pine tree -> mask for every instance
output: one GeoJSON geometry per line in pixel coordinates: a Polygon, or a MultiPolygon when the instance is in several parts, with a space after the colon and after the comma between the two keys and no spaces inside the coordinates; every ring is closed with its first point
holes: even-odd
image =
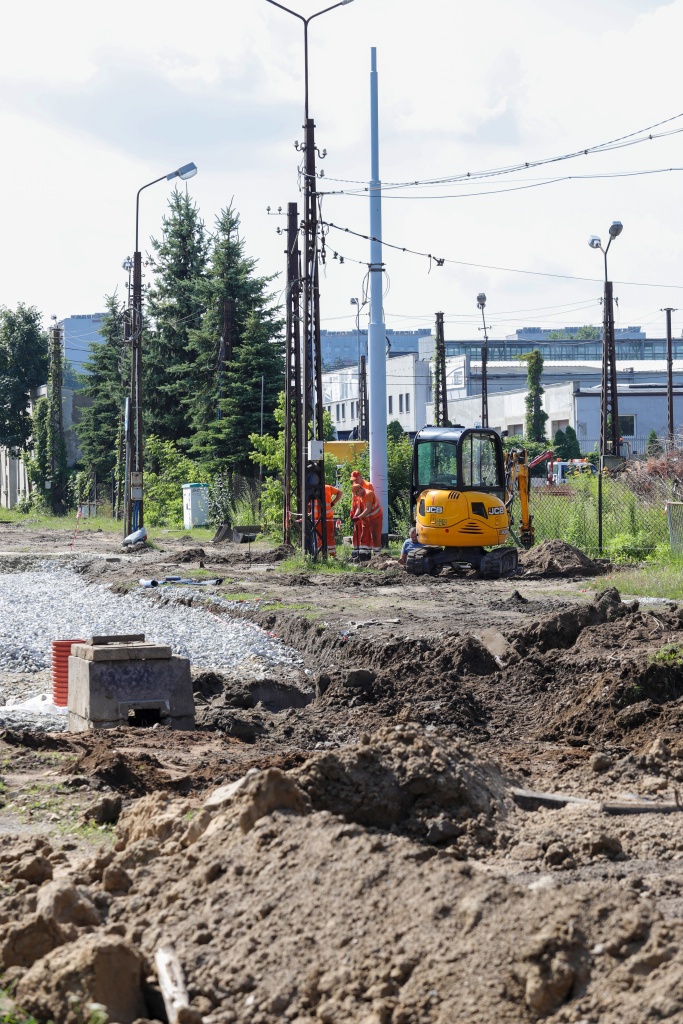
{"type": "Polygon", "coordinates": [[[245,255],[245,243],[239,233],[239,215],[229,206],[217,219],[210,266],[200,288],[205,308],[200,329],[189,332],[189,361],[184,370],[191,383],[188,406],[194,431],[189,449],[215,473],[238,468],[242,472],[250,470],[248,433],[260,430],[261,374],[264,378],[264,432],[275,432],[274,410],[284,377],[283,347],[280,339],[282,324],[268,290],[272,278],[256,276],[256,260],[245,255]]]}
{"type": "Polygon", "coordinates": [[[263,378],[263,434],[277,433],[275,410],[284,383],[283,341],[276,336],[276,325],[272,319],[254,311],[248,315],[240,343],[231,362],[225,366],[223,396],[219,402],[221,417],[212,419],[193,436],[190,449],[212,474],[229,473],[249,474],[254,469],[249,456],[252,445],[248,435],[261,433],[261,398],[263,378]]]}
{"type": "Polygon", "coordinates": [[[129,351],[124,341],[125,319],[125,308],[115,295],[105,297],[106,313],[100,331],[103,339],[102,343],[91,343],[89,357],[84,367],[81,390],[90,400],[90,404],[82,411],[80,423],[76,427],[84,468],[101,476],[110,473],[116,464],[121,415],[125,400],[126,384],[130,371],[127,362],[129,351]]]}
{"type": "Polygon", "coordinates": [[[565,461],[569,459],[568,450],[567,437],[564,431],[560,429],[558,429],[555,434],[553,441],[553,451],[556,458],[560,460],[565,461]]]}
{"type": "Polygon", "coordinates": [[[147,318],[151,322],[143,340],[143,406],[145,413],[145,432],[166,440],[179,441],[187,438],[191,432],[188,420],[188,405],[193,382],[190,375],[196,355],[189,345],[190,332],[200,327],[203,308],[202,284],[206,272],[209,244],[197,207],[188,195],[175,190],[169,200],[169,214],[163,220],[163,236],[161,240],[151,239],[154,253],[149,261],[157,278],[147,294],[147,318]]]}
{"type": "Polygon", "coordinates": [[[0,306],[0,445],[7,447],[16,454],[29,448],[32,429],[31,417],[28,412],[29,395],[31,390],[45,384],[47,378],[48,346],[46,333],[42,330],[41,315],[35,307],[27,307],[21,302],[14,311],[0,306]]]}
{"type": "Polygon", "coordinates": [[[567,459],[576,459],[581,458],[581,448],[575,431],[569,424],[565,430],[565,434],[567,446],[567,459]]]}

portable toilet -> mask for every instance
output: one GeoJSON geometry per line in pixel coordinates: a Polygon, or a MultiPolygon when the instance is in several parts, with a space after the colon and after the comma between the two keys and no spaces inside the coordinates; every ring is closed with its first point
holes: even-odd
{"type": "Polygon", "coordinates": [[[183,521],[185,530],[189,530],[196,526],[203,526],[208,524],[209,518],[209,484],[192,483],[182,484],[183,492],[183,521]]]}

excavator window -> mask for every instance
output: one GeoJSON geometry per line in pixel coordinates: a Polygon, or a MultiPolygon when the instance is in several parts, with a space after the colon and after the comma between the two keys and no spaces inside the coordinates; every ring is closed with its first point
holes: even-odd
{"type": "Polygon", "coordinates": [[[503,482],[499,477],[500,468],[494,438],[486,434],[472,434],[463,435],[461,446],[462,468],[462,487],[481,488],[491,491],[503,487],[503,482]]]}
{"type": "Polygon", "coordinates": [[[457,444],[452,442],[444,441],[419,442],[417,450],[417,488],[424,488],[443,486],[456,488],[458,484],[457,451],[457,444]]]}

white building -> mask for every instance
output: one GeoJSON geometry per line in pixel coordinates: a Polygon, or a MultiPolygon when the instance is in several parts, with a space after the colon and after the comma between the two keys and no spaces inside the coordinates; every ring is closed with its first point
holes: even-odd
{"type": "Polygon", "coordinates": [[[0,448],[0,508],[11,509],[21,500],[28,497],[30,490],[29,483],[24,462],[21,458],[14,458],[6,448],[0,448]]]}
{"type": "MultiPolygon", "coordinates": [[[[575,430],[583,452],[594,450],[599,438],[601,385],[585,387],[577,379],[545,386],[541,404],[548,415],[546,434],[551,443],[556,432],[570,426],[575,430]]],[[[629,441],[633,454],[643,454],[649,433],[653,430],[661,437],[667,434],[667,387],[655,381],[631,384],[617,384],[620,431],[625,440],[629,441]]],[[[505,430],[511,435],[523,435],[526,410],[525,405],[527,389],[488,392],[488,417],[490,426],[500,432],[505,430]]],[[[449,421],[467,426],[475,426],[481,424],[481,394],[448,401],[449,421]]],[[[674,388],[674,424],[676,433],[683,432],[683,386],[677,384],[674,388]]],[[[433,404],[427,407],[428,416],[433,417],[433,404]]]]}
{"type": "MultiPolygon", "coordinates": [[[[427,404],[431,397],[430,368],[428,362],[419,358],[417,352],[412,352],[388,357],[386,366],[387,390],[387,423],[397,419],[406,433],[413,434],[427,423],[427,404]]],[[[343,440],[356,436],[358,428],[359,398],[358,371],[357,365],[323,373],[322,378],[324,408],[330,413],[338,439],[343,440]]]]}

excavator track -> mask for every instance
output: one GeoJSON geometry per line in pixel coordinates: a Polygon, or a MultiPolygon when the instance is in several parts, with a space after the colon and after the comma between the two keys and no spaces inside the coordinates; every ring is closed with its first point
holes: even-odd
{"type": "Polygon", "coordinates": [[[479,573],[482,578],[500,578],[508,576],[514,573],[518,567],[518,553],[516,547],[499,547],[487,553],[481,560],[479,567],[479,573]]]}

